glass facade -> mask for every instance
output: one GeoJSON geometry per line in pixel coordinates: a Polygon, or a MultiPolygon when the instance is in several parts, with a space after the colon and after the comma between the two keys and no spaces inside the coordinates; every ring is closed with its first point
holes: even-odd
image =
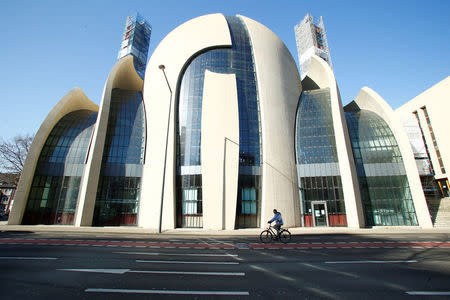
{"type": "Polygon", "coordinates": [[[77,203],[80,184],[85,165],[92,132],[98,114],[87,110],[79,110],[68,114],[61,119],[55,126],[46,140],[40,154],[33,178],[23,219],[23,224],[73,224],[77,203]]]}
{"type": "Polygon", "coordinates": [[[177,135],[177,227],[202,227],[201,156],[201,113],[205,69],[217,73],[236,74],[239,114],[240,148],[239,161],[238,198],[236,224],[238,228],[259,226],[260,206],[260,176],[261,146],[260,122],[255,73],[251,46],[246,27],[238,17],[226,17],[232,38],[232,48],[214,49],[201,54],[194,58],[184,72],[181,83],[178,96],[177,135]],[[195,209],[184,210],[188,206],[196,206],[195,209]],[[249,210],[248,205],[255,208],[249,210]]]}
{"type": "Polygon", "coordinates": [[[141,92],[116,88],[112,90],[111,101],[100,175],[94,213],[93,226],[101,226],[136,225],[138,212],[141,181],[145,150],[145,118],[143,98],[141,92]]]}
{"type": "Polygon", "coordinates": [[[417,219],[408,181],[401,154],[395,138],[391,130],[385,121],[375,113],[364,110],[354,110],[345,113],[351,140],[359,181],[367,226],[390,226],[417,225],[417,219]]]}
{"type": "Polygon", "coordinates": [[[310,91],[304,91],[300,99],[297,116],[297,160],[299,164],[332,163],[338,162],[335,138],[331,109],[331,101],[329,88],[310,91]]]}
{"type": "Polygon", "coordinates": [[[314,226],[314,204],[319,202],[325,203],[327,223],[330,226],[347,226],[344,198],[342,186],[342,182],[339,169],[332,115],[331,108],[331,101],[329,88],[309,91],[304,91],[301,96],[297,112],[296,127],[296,154],[300,193],[300,213],[303,219],[304,226],[314,226]]]}

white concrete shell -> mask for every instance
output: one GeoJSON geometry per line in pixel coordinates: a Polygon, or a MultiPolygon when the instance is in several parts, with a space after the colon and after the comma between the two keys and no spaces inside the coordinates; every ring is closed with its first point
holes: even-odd
{"type": "Polygon", "coordinates": [[[230,230],[234,229],[236,211],[238,182],[239,160],[239,123],[237,90],[235,74],[219,74],[207,71],[205,75],[202,108],[201,152],[202,160],[202,192],[204,201],[203,208],[203,228],[220,230],[225,229],[230,230]]]}
{"type": "MultiPolygon", "coordinates": [[[[148,136],[147,143],[147,158],[144,168],[139,223],[141,227],[157,229],[161,226],[162,230],[175,228],[175,154],[175,121],[176,105],[175,100],[183,72],[193,58],[207,50],[220,47],[231,47],[231,38],[227,22],[222,14],[214,14],[200,17],[187,22],[173,30],[157,47],[148,64],[144,86],[144,99],[146,107],[148,136]],[[158,67],[164,65],[166,74],[158,67]],[[167,162],[165,159],[167,146],[167,162]]],[[[240,16],[247,28],[253,49],[260,109],[262,136],[262,199],[261,224],[265,224],[274,207],[283,212],[283,217],[287,226],[299,225],[298,206],[298,192],[295,167],[294,144],[295,112],[301,90],[301,85],[295,61],[281,40],[272,32],[264,26],[250,19],[240,16]]],[[[225,122],[215,138],[202,124],[202,149],[208,149],[202,156],[202,168],[206,168],[203,172],[211,172],[213,165],[223,164],[214,176],[204,176],[205,197],[216,197],[214,206],[207,204],[204,198],[204,228],[217,229],[234,229],[238,169],[237,144],[239,137],[236,95],[228,92],[230,88],[236,89],[235,79],[229,76],[219,75],[209,72],[205,78],[204,89],[204,101],[218,96],[230,103],[220,111],[209,103],[203,103],[205,109],[211,116],[204,116],[209,128],[218,128],[220,122],[225,122]]]]}
{"type": "Polygon", "coordinates": [[[424,194],[422,188],[422,186],[412,150],[407,134],[404,130],[399,118],[383,98],[374,91],[367,87],[363,87],[354,101],[360,109],[367,110],[373,112],[382,118],[389,126],[398,144],[403,160],[415,208],[419,226],[423,228],[433,228],[432,223],[424,194]]]}
{"type": "Polygon", "coordinates": [[[176,28],[165,37],[155,50],[147,65],[144,87],[144,101],[146,108],[147,129],[148,135],[146,146],[146,160],[143,171],[143,176],[140,207],[139,212],[139,226],[146,228],[159,229],[161,225],[163,230],[175,228],[175,134],[175,119],[176,107],[175,98],[182,72],[192,58],[205,50],[223,46],[231,47],[231,38],[225,18],[222,14],[213,14],[199,17],[185,23],[176,28]],[[158,67],[164,64],[166,74],[158,67]],[[165,158],[167,147],[167,161],[165,158]],[[165,172],[165,180],[162,179],[165,172]],[[163,184],[164,191],[162,196],[163,184]]]}
{"type": "Polygon", "coordinates": [[[261,226],[265,227],[266,223],[273,215],[274,207],[282,213],[285,226],[300,226],[298,187],[294,145],[296,109],[301,92],[301,85],[300,78],[296,64],[290,52],[281,40],[269,29],[263,25],[251,19],[241,16],[246,25],[253,49],[260,110],[262,145],[262,195],[261,226]]]}
{"type": "Polygon", "coordinates": [[[315,55],[311,57],[309,70],[306,75],[322,89],[325,88],[330,88],[331,108],[336,143],[339,168],[342,180],[343,189],[348,227],[360,228],[364,226],[364,218],[361,197],[359,193],[359,187],[355,164],[354,162],[350,139],[345,118],[339,91],[333,72],[329,65],[322,59],[315,55]]]}
{"type": "Polygon", "coordinates": [[[85,174],[80,185],[80,200],[78,204],[75,219],[75,226],[88,226],[92,225],[93,216],[101,167],[108,121],[111,102],[111,93],[114,88],[118,88],[137,91],[142,91],[143,85],[143,81],[136,72],[133,63],[133,57],[130,55],[119,60],[114,66],[110,72],[104,87],[100,108],[93,134],[93,141],[85,169],[85,174]]]}
{"type": "Polygon", "coordinates": [[[17,225],[21,224],[33,178],[38,160],[43,147],[49,135],[55,126],[63,117],[72,112],[79,110],[89,110],[94,112],[98,111],[98,106],[90,100],[87,97],[81,89],[76,87],[67,93],[54,107],[47,116],[37,132],[31,145],[26,159],[14,199],[14,203],[9,217],[8,224],[13,225],[17,225]]]}

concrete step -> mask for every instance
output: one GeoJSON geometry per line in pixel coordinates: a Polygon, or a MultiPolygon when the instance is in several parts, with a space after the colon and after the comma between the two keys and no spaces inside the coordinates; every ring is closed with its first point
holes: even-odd
{"type": "Polygon", "coordinates": [[[434,224],[434,228],[450,228],[450,224],[434,224]]]}

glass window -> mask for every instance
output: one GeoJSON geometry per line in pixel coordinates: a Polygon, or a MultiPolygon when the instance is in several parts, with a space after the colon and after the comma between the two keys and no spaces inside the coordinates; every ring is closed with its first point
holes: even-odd
{"type": "Polygon", "coordinates": [[[335,202],[343,199],[340,191],[342,187],[340,180],[340,176],[332,176],[339,172],[337,163],[338,161],[334,130],[331,109],[331,101],[329,88],[302,92],[297,111],[296,124],[296,156],[298,165],[312,165],[309,169],[305,169],[306,172],[311,172],[311,176],[299,178],[305,182],[302,185],[304,192],[300,193],[303,210],[304,225],[308,226],[312,226],[311,205],[311,201],[326,201],[330,226],[347,226],[344,201],[340,201],[339,205],[335,202]],[[329,176],[316,176],[315,169],[320,170],[321,175],[325,175],[329,174],[329,176]]]}
{"type": "Polygon", "coordinates": [[[110,108],[100,176],[94,213],[93,225],[99,226],[136,225],[139,204],[140,186],[140,181],[142,174],[142,167],[144,160],[145,122],[143,98],[141,92],[116,88],[112,90],[110,108]],[[128,174],[125,173],[128,168],[128,174]]]}
{"type": "Polygon", "coordinates": [[[383,225],[383,226],[406,225],[417,225],[417,220],[408,182],[400,151],[398,145],[392,132],[387,124],[383,119],[373,112],[364,110],[345,112],[347,122],[352,143],[356,166],[359,177],[361,194],[365,212],[366,224],[370,226],[383,225]],[[366,170],[371,170],[368,176],[366,170]],[[382,147],[377,146],[379,141],[382,147]]]}
{"type": "MultiPolygon", "coordinates": [[[[192,60],[183,75],[178,97],[177,120],[177,170],[184,166],[201,166],[201,125],[204,76],[206,70],[218,73],[235,74],[237,83],[240,140],[239,145],[239,165],[244,166],[252,166],[259,167],[261,159],[261,146],[259,109],[256,86],[256,80],[252,50],[246,27],[239,17],[226,17],[229,26],[232,42],[232,48],[214,49],[201,54],[192,60]]],[[[255,214],[249,217],[248,214],[236,215],[237,219],[248,219],[236,222],[237,227],[259,227],[258,209],[254,209],[255,214]]],[[[247,174],[239,174],[238,183],[238,190],[242,192],[247,186],[247,178],[245,185],[242,176],[251,176],[247,174]]],[[[256,182],[260,176],[252,175],[254,180],[249,180],[254,188],[260,184],[256,182]]],[[[179,216],[177,226],[182,226],[190,224],[184,221],[183,216],[179,216]]],[[[237,211],[241,211],[242,204],[238,199],[237,211]]],[[[184,186],[181,188],[191,188],[195,186],[184,186]]],[[[200,222],[193,222],[196,227],[200,222]]],[[[178,174],[177,178],[185,175],[178,174]]],[[[255,201],[260,202],[259,197],[255,201]]],[[[182,214],[182,210],[176,210],[182,214]]],[[[195,188],[201,189],[200,185],[195,188]]],[[[178,196],[182,195],[181,190],[178,196]]],[[[259,192],[254,194],[258,196],[259,192]]]]}
{"type": "Polygon", "coordinates": [[[92,130],[98,114],[85,110],[79,110],[68,114],[61,119],[55,126],[50,133],[41,151],[36,168],[22,223],[25,224],[73,224],[81,177],[90,141],[92,130]]]}

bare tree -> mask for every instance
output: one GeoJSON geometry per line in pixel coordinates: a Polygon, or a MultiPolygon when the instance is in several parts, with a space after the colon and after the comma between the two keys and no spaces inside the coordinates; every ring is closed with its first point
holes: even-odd
{"type": "Polygon", "coordinates": [[[4,172],[16,174],[21,174],[25,161],[27,155],[32,142],[35,135],[29,135],[21,136],[23,135],[18,135],[7,141],[0,142],[0,170],[4,172]]]}

